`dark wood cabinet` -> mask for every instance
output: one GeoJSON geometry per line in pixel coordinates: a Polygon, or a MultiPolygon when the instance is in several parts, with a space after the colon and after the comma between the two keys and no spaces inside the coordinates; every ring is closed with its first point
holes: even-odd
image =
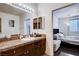
{"type": "Polygon", "coordinates": [[[32,44],[34,43],[30,44],[24,46],[25,50],[24,55],[29,56],[33,56],[34,54],[34,50],[33,52],[34,48],[34,45],[32,44]]]}
{"type": "Polygon", "coordinates": [[[41,55],[42,51],[42,47],[43,43],[41,42],[44,40],[40,40],[40,41],[34,43],[34,45],[35,55],[41,55]],[[40,43],[40,44],[39,45],[39,43],[40,43]]]}
{"type": "Polygon", "coordinates": [[[44,39],[39,40],[28,44],[27,44],[17,47],[16,47],[12,49],[10,49],[6,51],[0,53],[1,56],[39,56],[44,54],[45,53],[46,45],[46,40],[44,39]]]}
{"type": "Polygon", "coordinates": [[[23,54],[24,53],[24,49],[23,46],[19,46],[21,47],[15,47],[17,48],[6,50],[8,51],[1,52],[1,55],[4,56],[19,56],[23,54]]]}
{"type": "Polygon", "coordinates": [[[25,46],[26,52],[27,50],[26,55],[29,56],[27,55],[32,56],[40,56],[44,54],[45,53],[46,45],[46,40],[44,39],[37,41],[31,44],[25,46]]]}

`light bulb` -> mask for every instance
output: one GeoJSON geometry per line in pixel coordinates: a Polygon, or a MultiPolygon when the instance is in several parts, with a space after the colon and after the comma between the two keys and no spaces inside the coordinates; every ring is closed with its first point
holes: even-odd
{"type": "Polygon", "coordinates": [[[24,6],[23,4],[23,8],[26,8],[25,4],[24,6]]]}
{"type": "Polygon", "coordinates": [[[22,6],[22,4],[20,3],[17,5],[22,6]]]}

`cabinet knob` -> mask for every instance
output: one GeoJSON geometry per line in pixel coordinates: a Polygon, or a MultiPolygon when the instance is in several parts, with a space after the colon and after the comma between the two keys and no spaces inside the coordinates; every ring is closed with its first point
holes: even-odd
{"type": "Polygon", "coordinates": [[[27,55],[29,53],[28,49],[27,51],[27,55]]]}
{"type": "Polygon", "coordinates": [[[24,54],[28,54],[29,52],[27,49],[24,53],[24,54]]]}
{"type": "Polygon", "coordinates": [[[26,54],[26,52],[23,53],[26,54]]]}
{"type": "Polygon", "coordinates": [[[16,51],[13,51],[13,53],[16,53],[16,51]]]}

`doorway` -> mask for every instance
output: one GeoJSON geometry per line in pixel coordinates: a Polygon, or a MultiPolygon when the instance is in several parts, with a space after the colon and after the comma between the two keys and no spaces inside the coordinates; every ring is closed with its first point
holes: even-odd
{"type": "Polygon", "coordinates": [[[30,33],[30,19],[26,19],[24,22],[24,33],[25,35],[29,35],[30,33]]]}

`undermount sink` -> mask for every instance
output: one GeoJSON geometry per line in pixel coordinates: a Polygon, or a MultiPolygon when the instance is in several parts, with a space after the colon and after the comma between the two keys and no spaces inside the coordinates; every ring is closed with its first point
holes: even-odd
{"type": "Polygon", "coordinates": [[[34,40],[36,38],[32,37],[27,37],[29,38],[24,38],[20,40],[26,40],[26,41],[30,40],[34,40]]]}

